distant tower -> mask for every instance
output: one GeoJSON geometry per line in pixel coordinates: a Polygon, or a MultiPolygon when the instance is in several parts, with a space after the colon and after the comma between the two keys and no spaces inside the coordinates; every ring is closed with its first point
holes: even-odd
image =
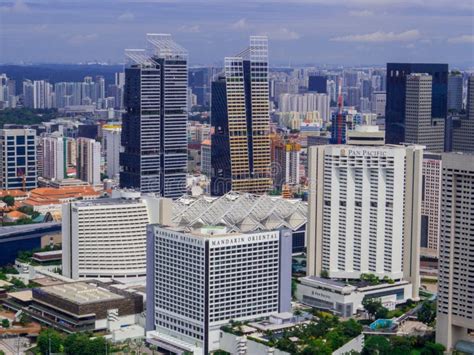
{"type": "Polygon", "coordinates": [[[269,190],[271,185],[270,173],[269,106],[268,61],[268,39],[263,36],[251,36],[250,41],[250,46],[235,57],[225,57],[224,76],[212,83],[212,92],[211,123],[214,128],[211,145],[212,155],[211,159],[213,173],[210,192],[214,195],[222,195],[231,190],[262,194],[269,190]]]}
{"type": "Polygon", "coordinates": [[[171,39],[170,34],[147,34],[148,53],[143,50],[125,50],[128,64],[125,70],[124,104],[126,112],[123,116],[122,133],[122,145],[125,151],[120,154],[120,187],[125,188],[132,188],[145,192],[153,192],[165,197],[178,198],[186,192],[187,154],[187,56],[187,51],[171,39]]]}
{"type": "Polygon", "coordinates": [[[77,177],[82,180],[87,182],[92,185],[97,185],[101,183],[100,174],[101,144],[93,139],[85,138],[77,138],[77,163],[76,167],[77,173],[77,177]]]}
{"type": "Polygon", "coordinates": [[[339,80],[339,85],[338,99],[337,106],[338,104],[338,109],[337,113],[333,113],[332,120],[331,133],[331,137],[330,144],[345,144],[346,140],[346,114],[343,110],[342,82],[341,77],[339,80]]]}

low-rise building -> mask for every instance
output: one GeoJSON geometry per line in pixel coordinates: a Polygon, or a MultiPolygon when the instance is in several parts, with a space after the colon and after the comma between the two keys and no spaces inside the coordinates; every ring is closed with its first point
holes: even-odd
{"type": "Polygon", "coordinates": [[[412,286],[410,282],[402,280],[391,283],[381,283],[377,285],[371,285],[363,281],[348,283],[338,280],[327,279],[314,276],[309,276],[298,279],[300,282],[297,287],[296,296],[299,301],[304,304],[315,308],[332,312],[343,317],[349,317],[356,314],[359,311],[363,311],[362,301],[366,297],[380,299],[383,306],[390,310],[394,310],[396,305],[406,302],[407,299],[411,298],[412,290],[412,286]]]}

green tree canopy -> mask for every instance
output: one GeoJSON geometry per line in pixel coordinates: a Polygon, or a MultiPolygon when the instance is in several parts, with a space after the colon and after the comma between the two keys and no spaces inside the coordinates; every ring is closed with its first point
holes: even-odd
{"type": "Polygon", "coordinates": [[[62,349],[63,338],[60,333],[52,329],[49,328],[42,331],[39,335],[37,341],[37,345],[42,354],[49,354],[51,349],[52,353],[60,352],[62,349]]]}

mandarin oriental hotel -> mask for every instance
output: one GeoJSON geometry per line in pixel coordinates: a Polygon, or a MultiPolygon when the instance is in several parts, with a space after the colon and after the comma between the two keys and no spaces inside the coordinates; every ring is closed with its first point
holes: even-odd
{"type": "Polygon", "coordinates": [[[206,354],[219,348],[219,328],[233,320],[249,320],[291,310],[291,262],[292,242],[291,231],[286,229],[246,233],[229,233],[225,227],[204,227],[192,230],[181,228],[164,227],[157,225],[149,225],[147,245],[147,342],[169,351],[180,353],[185,351],[206,354]]]}

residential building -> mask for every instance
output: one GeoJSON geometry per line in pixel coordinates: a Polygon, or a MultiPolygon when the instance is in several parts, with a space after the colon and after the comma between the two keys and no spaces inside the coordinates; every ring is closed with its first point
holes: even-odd
{"type": "Polygon", "coordinates": [[[307,276],[320,276],[324,269],[330,278],[345,279],[359,279],[362,273],[371,273],[381,278],[385,277],[395,280],[405,280],[411,282],[413,286],[411,298],[418,299],[419,276],[420,230],[423,146],[366,146],[331,145],[309,147],[309,205],[307,231],[307,247],[308,253],[307,276]]]}
{"type": "Polygon", "coordinates": [[[160,204],[167,203],[151,196],[141,197],[139,192],[114,190],[111,198],[82,201],[78,201],[63,205],[62,214],[62,234],[63,256],[62,271],[64,276],[74,279],[88,278],[103,279],[113,279],[144,278],[146,274],[146,224],[159,222],[160,204]]]}
{"type": "Polygon", "coordinates": [[[105,155],[106,168],[106,172],[107,176],[111,179],[118,179],[120,171],[120,166],[119,155],[122,149],[121,146],[121,125],[105,125],[102,127],[103,137],[103,147],[105,155]]]}
{"type": "Polygon", "coordinates": [[[301,145],[294,140],[277,136],[278,137],[272,137],[272,175],[273,183],[276,188],[281,189],[283,185],[288,185],[292,186],[300,184],[300,165],[301,145]]]}
{"type": "Polygon", "coordinates": [[[220,328],[231,320],[242,321],[254,319],[291,310],[291,233],[285,230],[269,230],[247,233],[228,233],[225,227],[209,226],[190,231],[181,228],[152,225],[148,227],[147,284],[147,342],[173,352],[190,352],[204,355],[219,349],[220,328]],[[181,252],[175,253],[178,248],[181,252]]]}
{"type": "Polygon", "coordinates": [[[436,328],[436,341],[444,345],[451,352],[462,341],[469,341],[472,349],[472,333],[474,321],[474,309],[472,300],[474,280],[474,178],[474,155],[464,154],[447,153],[442,155],[443,167],[442,165],[441,226],[439,253],[439,269],[436,328]]]}
{"type": "Polygon", "coordinates": [[[85,138],[77,138],[77,155],[76,172],[77,178],[86,182],[94,186],[98,185],[101,181],[101,144],[93,139],[85,138]]]}
{"type": "Polygon", "coordinates": [[[37,187],[37,159],[36,152],[37,146],[35,129],[0,129],[0,189],[10,190],[11,189],[18,189],[29,190],[37,187]]]}
{"type": "Polygon", "coordinates": [[[48,179],[62,180],[67,177],[67,166],[66,161],[67,153],[66,149],[67,149],[66,139],[56,132],[48,136],[40,137],[41,155],[38,151],[38,162],[42,168],[42,172],[41,176],[48,179]]]}
{"type": "Polygon", "coordinates": [[[440,229],[441,197],[442,163],[441,154],[437,154],[426,152],[423,157],[423,163],[422,172],[423,176],[421,210],[421,253],[427,256],[437,256],[438,252],[440,229]]]}
{"type": "Polygon", "coordinates": [[[125,188],[134,188],[144,193],[153,192],[165,197],[177,198],[186,192],[187,157],[187,135],[186,131],[187,115],[187,51],[171,39],[171,34],[147,34],[147,43],[150,48],[150,53],[140,50],[125,50],[128,64],[125,70],[124,103],[126,112],[122,120],[122,141],[123,151],[120,155],[120,187],[125,188]]]}
{"type": "Polygon", "coordinates": [[[296,112],[300,113],[305,114],[309,112],[319,112],[319,115],[324,122],[328,122],[330,118],[330,100],[328,95],[323,93],[313,93],[309,93],[301,94],[290,94],[286,93],[279,96],[279,111],[283,113],[292,112],[296,112]]]}
{"type": "Polygon", "coordinates": [[[427,74],[411,74],[406,77],[405,122],[405,143],[417,144],[425,146],[428,151],[435,152],[444,152],[445,118],[432,118],[431,110],[432,94],[432,77],[427,74]]]}
{"type": "Polygon", "coordinates": [[[211,140],[212,160],[212,170],[211,193],[215,195],[222,195],[231,190],[263,194],[271,188],[270,170],[269,109],[268,60],[268,41],[266,36],[250,36],[250,47],[237,56],[225,58],[224,75],[212,83],[211,125],[215,128],[211,140]]]}
{"type": "Polygon", "coordinates": [[[385,121],[386,127],[386,142],[389,144],[398,144],[406,142],[405,130],[406,124],[406,102],[407,79],[410,74],[415,73],[426,73],[432,77],[431,114],[432,118],[446,119],[447,111],[448,71],[448,64],[442,64],[406,63],[387,63],[387,88],[385,121]]]}

